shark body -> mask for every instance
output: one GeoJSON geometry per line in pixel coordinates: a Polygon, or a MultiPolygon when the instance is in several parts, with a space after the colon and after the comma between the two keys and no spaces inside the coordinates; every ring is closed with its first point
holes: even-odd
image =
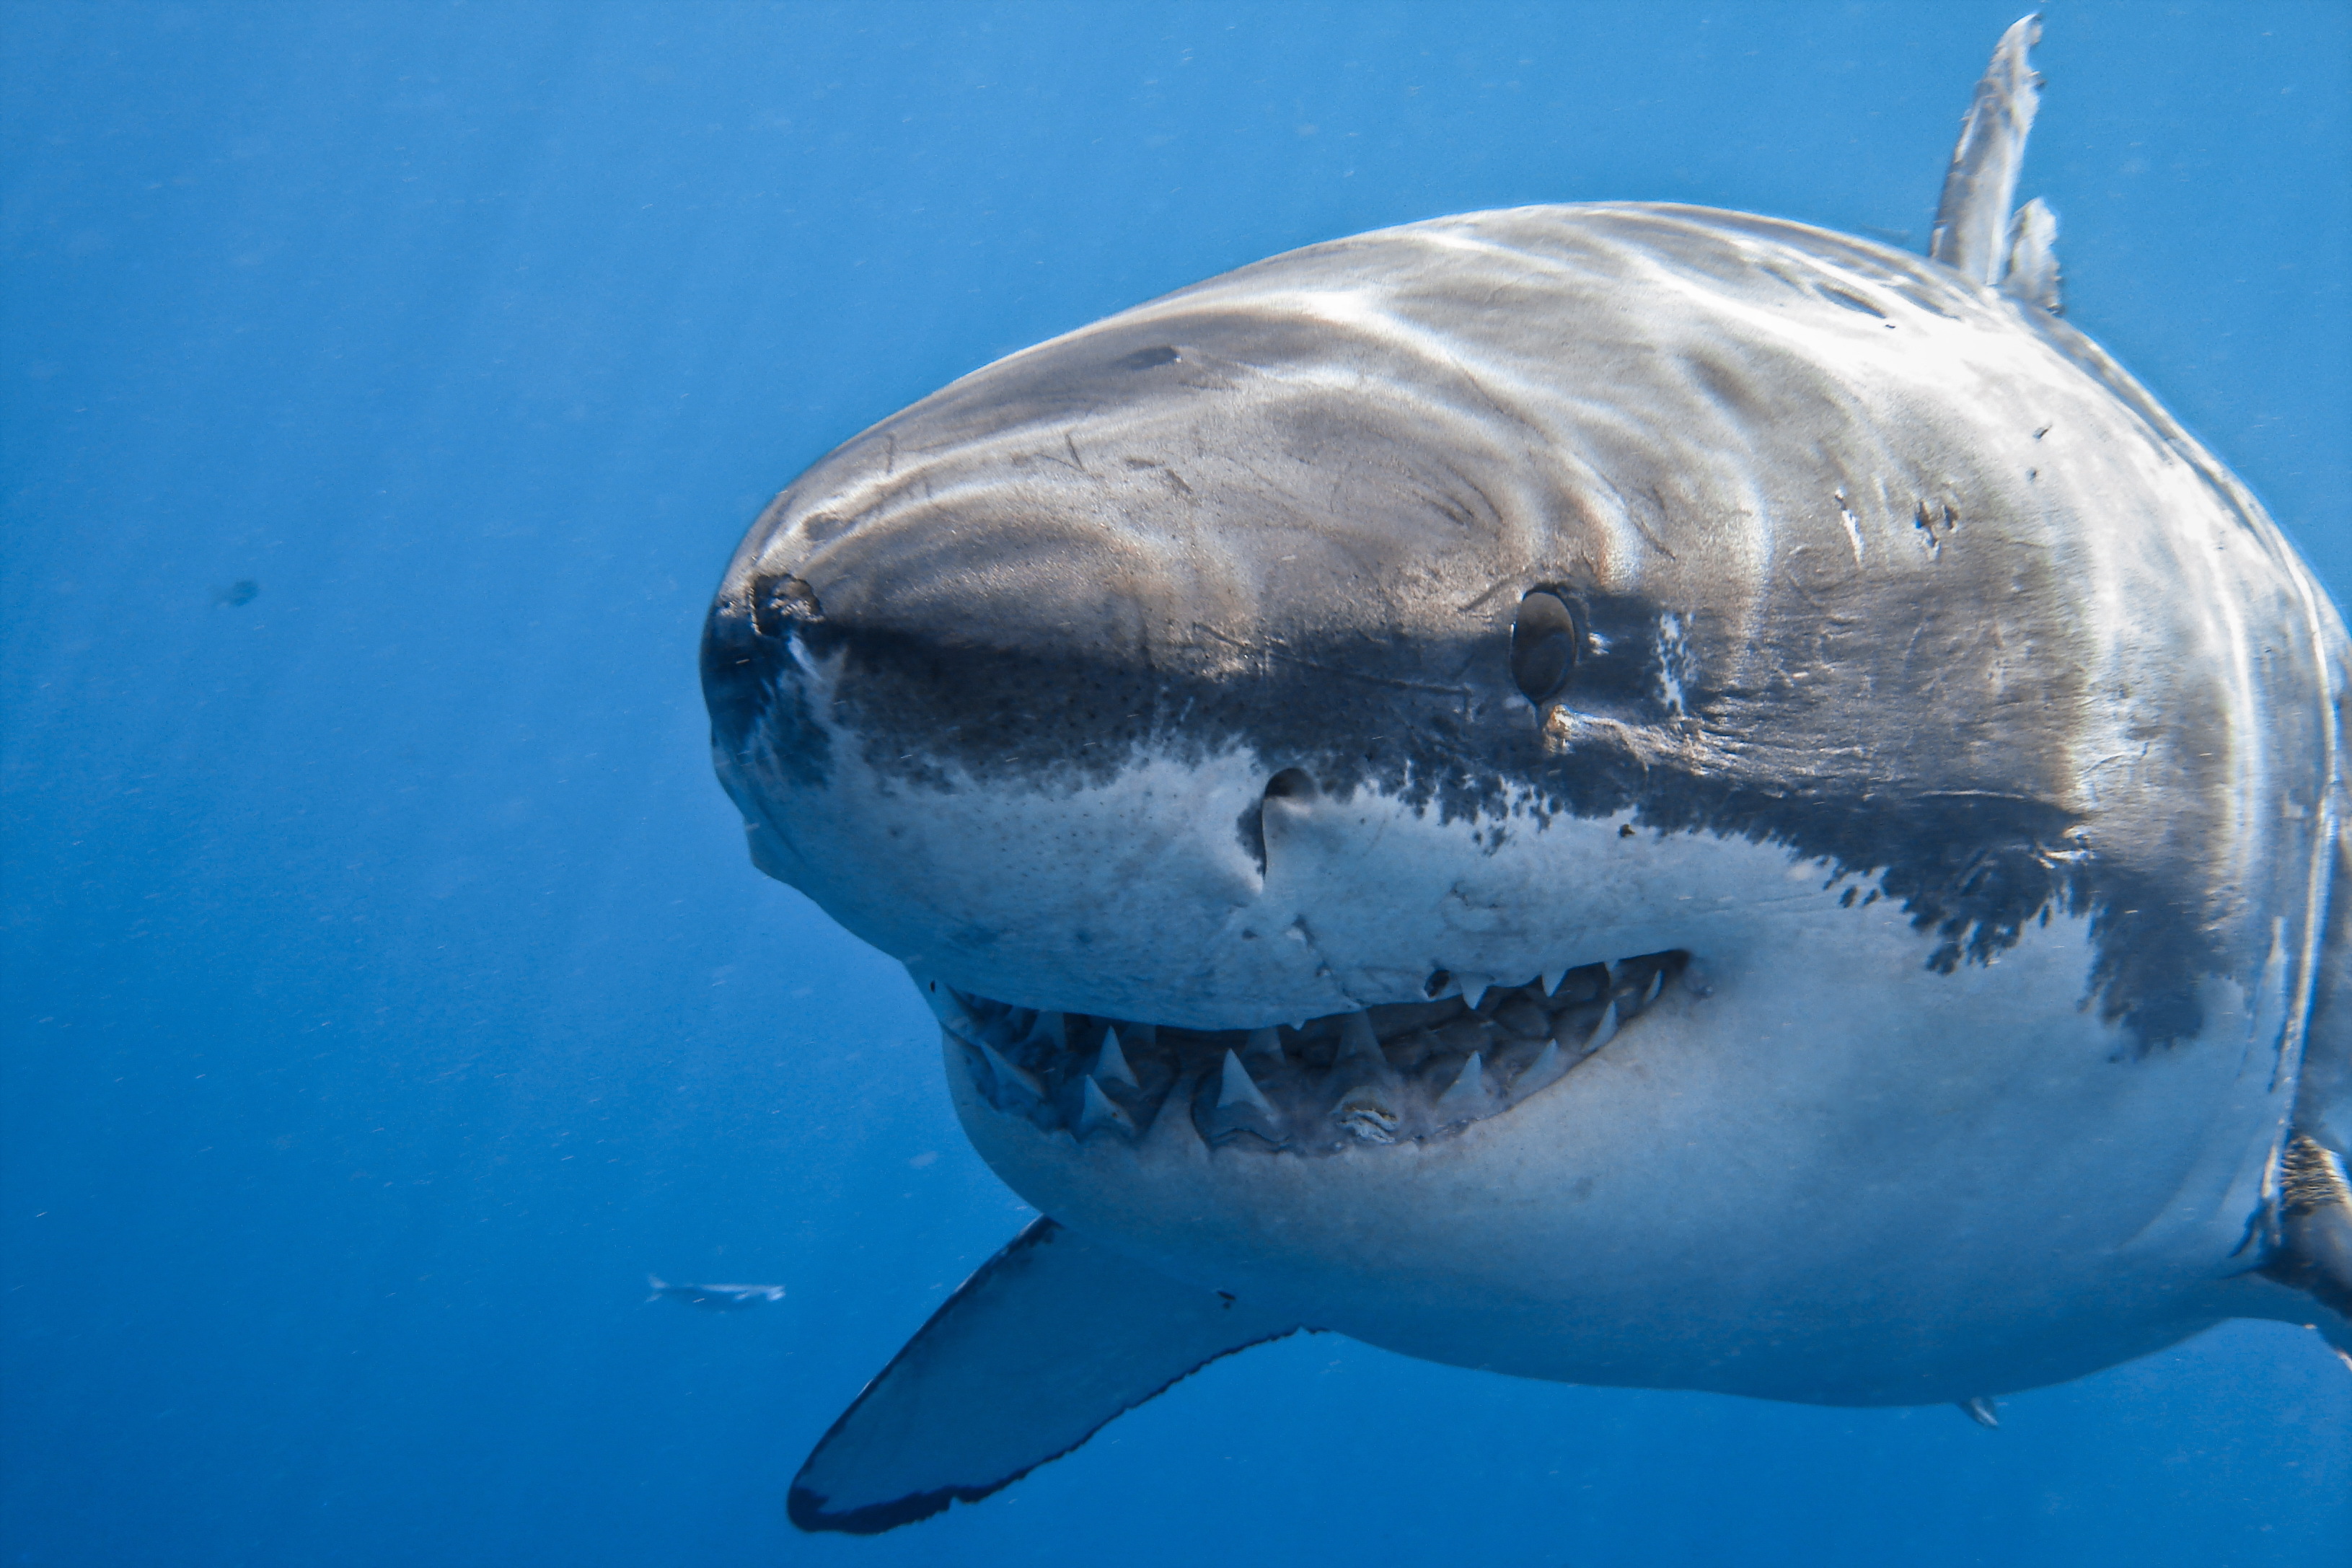
{"type": "Polygon", "coordinates": [[[1307,1327],[1431,1359],[1531,1376],[1846,1405],[1986,1402],[2153,1351],[2232,1315],[2287,1318],[2352,1346],[2352,1090],[2342,861],[2344,626],[2253,497],[2110,357],[2059,319],[2052,217],[2011,204],[2035,98],[2029,18],[2003,38],[1962,131],[1928,258],[1753,215],[1641,204],[1522,208],[1420,223],[1276,257],[1009,357],[875,426],[802,475],[751,531],[714,602],[703,655],[719,777],[745,815],[754,861],[906,964],[941,1023],[947,1079],[973,1146],[1045,1218],[964,1286],[819,1445],[792,1494],[803,1527],[874,1531],[987,1494],[1213,1356],[1307,1327]]]}

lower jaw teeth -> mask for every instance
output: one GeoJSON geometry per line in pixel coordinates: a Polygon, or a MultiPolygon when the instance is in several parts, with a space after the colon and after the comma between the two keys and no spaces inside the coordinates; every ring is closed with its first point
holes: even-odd
{"type": "Polygon", "coordinates": [[[1458,997],[1329,1016],[1297,1027],[1202,1031],[1021,1008],[960,993],[940,1011],[974,1087],[997,1110],[1077,1137],[1135,1141],[1163,1114],[1186,1114],[1211,1146],[1313,1153],[1435,1137],[1502,1112],[1559,1081],[1647,1007],[1686,969],[1688,953],[1677,950],[1569,971],[1549,992],[1541,982],[1489,990],[1475,1008],[1458,997]]]}

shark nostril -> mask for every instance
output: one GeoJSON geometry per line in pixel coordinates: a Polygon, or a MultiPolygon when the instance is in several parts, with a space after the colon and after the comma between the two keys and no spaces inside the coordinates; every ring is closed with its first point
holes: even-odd
{"type": "Polygon", "coordinates": [[[1513,624],[1508,662],[1514,682],[1531,703],[1540,706],[1564,688],[1576,662],[1580,638],[1574,612],[1559,595],[1539,588],[1524,595],[1513,624]]]}
{"type": "Polygon", "coordinates": [[[1261,875],[1265,872],[1268,863],[1264,812],[1266,802],[1277,800],[1311,801],[1320,792],[1313,778],[1302,769],[1295,768],[1282,769],[1268,779],[1259,798],[1243,811],[1235,827],[1243,846],[1252,856],[1261,875]]]}
{"type": "Polygon", "coordinates": [[[1424,985],[1424,994],[1432,999],[1439,998],[1453,984],[1453,977],[1449,971],[1441,968],[1432,972],[1424,985]]]}
{"type": "Polygon", "coordinates": [[[1263,792],[1263,798],[1310,800],[1319,793],[1315,780],[1302,769],[1287,768],[1275,773],[1267,782],[1263,792]]]}

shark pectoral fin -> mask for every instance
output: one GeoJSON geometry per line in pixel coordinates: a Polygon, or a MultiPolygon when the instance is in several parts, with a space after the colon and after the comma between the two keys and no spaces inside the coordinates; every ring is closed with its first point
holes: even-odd
{"type": "Polygon", "coordinates": [[[2280,1250],[2260,1271],[2268,1278],[2305,1292],[2342,1319],[2352,1321],[2352,1191],[2337,1156],[2309,1136],[2299,1133],[2291,1138],[2284,1151],[2280,1205],[2280,1250]]]}
{"type": "Polygon", "coordinates": [[[789,1516],[802,1530],[873,1534],[938,1513],[954,1500],[975,1501],[1084,1442],[1110,1420],[1222,1355],[1295,1331],[1300,1325],[1214,1292],[1179,1283],[1040,1218],[952,1294],[824,1436],[802,1468],[789,1494],[789,1516]]]}

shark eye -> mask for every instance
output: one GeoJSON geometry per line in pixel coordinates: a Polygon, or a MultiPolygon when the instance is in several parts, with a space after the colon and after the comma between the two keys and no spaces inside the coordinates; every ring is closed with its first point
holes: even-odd
{"type": "Polygon", "coordinates": [[[1537,589],[1522,597],[1512,629],[1509,659],[1512,679],[1528,700],[1538,707],[1558,694],[1565,685],[1576,661],[1579,638],[1575,617],[1568,605],[1557,594],[1537,589]]]}

